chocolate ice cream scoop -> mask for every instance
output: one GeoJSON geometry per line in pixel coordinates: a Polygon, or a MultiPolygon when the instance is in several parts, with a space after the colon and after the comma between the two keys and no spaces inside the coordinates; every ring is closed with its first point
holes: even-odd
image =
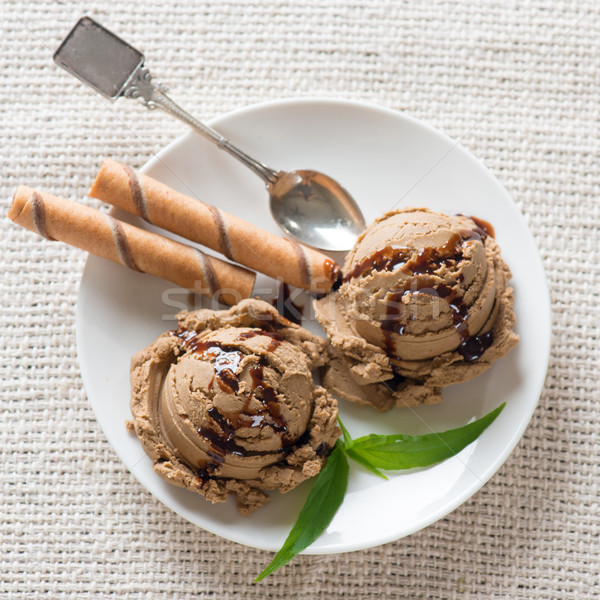
{"type": "Polygon", "coordinates": [[[257,479],[262,468],[280,461],[284,452],[299,440],[307,428],[312,410],[313,381],[304,353],[278,334],[257,329],[232,327],[204,334],[182,330],[174,334],[183,339],[184,354],[170,366],[161,388],[160,405],[161,428],[168,440],[186,462],[196,465],[207,473],[240,479],[257,479]]]}
{"type": "Polygon", "coordinates": [[[162,335],[150,346],[134,356],[132,363],[132,410],[136,430],[148,455],[153,459],[155,470],[170,482],[198,491],[211,501],[223,501],[229,493],[237,494],[239,510],[246,515],[269,499],[261,490],[287,491],[318,472],[340,433],[336,424],[337,408],[335,399],[313,382],[312,369],[323,364],[326,342],[279,316],[273,307],[261,300],[248,300],[228,311],[203,310],[179,315],[179,328],[162,335]]]}
{"type": "Polygon", "coordinates": [[[470,379],[486,369],[494,359],[503,355],[519,340],[512,330],[514,322],[512,290],[506,286],[511,273],[502,259],[490,225],[470,217],[445,215],[425,209],[403,209],[385,214],[366,230],[345,260],[343,283],[338,290],[316,304],[316,316],[327,332],[340,360],[331,364],[325,378],[326,384],[343,397],[375,406],[383,410],[395,405],[413,405],[441,401],[440,387],[470,379]]]}

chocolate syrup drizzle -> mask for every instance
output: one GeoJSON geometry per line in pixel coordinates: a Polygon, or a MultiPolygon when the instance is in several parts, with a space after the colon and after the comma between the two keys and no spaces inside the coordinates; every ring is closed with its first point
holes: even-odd
{"type": "Polygon", "coordinates": [[[465,215],[461,213],[456,213],[455,216],[465,217],[471,220],[476,225],[472,230],[473,233],[477,234],[480,238],[483,243],[487,237],[495,238],[495,231],[493,226],[487,221],[483,219],[470,215],[465,215]]]}
{"type": "MultiPolygon", "coordinates": [[[[488,222],[472,217],[468,217],[474,222],[474,228],[453,234],[447,242],[439,248],[431,247],[422,248],[415,256],[415,251],[404,247],[387,246],[371,255],[359,263],[344,276],[344,282],[374,271],[393,271],[400,269],[408,275],[415,276],[389,295],[386,302],[386,317],[381,323],[384,340],[384,349],[392,360],[401,360],[395,355],[394,338],[405,334],[408,321],[413,320],[415,315],[404,316],[402,299],[406,293],[427,294],[445,299],[451,311],[452,321],[461,341],[457,349],[466,363],[478,360],[493,342],[493,334],[489,332],[479,335],[471,335],[467,326],[468,309],[463,300],[463,295],[445,284],[436,281],[430,276],[443,266],[454,267],[462,259],[466,243],[478,240],[483,243],[490,236],[494,237],[494,229],[488,222]]],[[[394,381],[394,388],[402,381],[394,381]]],[[[464,278],[461,273],[458,278],[462,282],[464,278]]]]}
{"type": "MultiPolygon", "coordinates": [[[[275,389],[265,381],[264,367],[269,365],[268,354],[274,351],[284,339],[275,331],[266,331],[261,329],[243,332],[237,336],[236,341],[241,341],[260,336],[272,338],[264,354],[259,357],[257,364],[250,369],[251,389],[239,411],[233,411],[224,416],[214,405],[207,411],[209,416],[218,426],[220,432],[207,427],[200,427],[196,432],[211,443],[211,451],[207,452],[211,459],[201,464],[199,474],[202,479],[209,478],[218,466],[223,463],[226,455],[246,456],[247,451],[235,441],[235,434],[240,427],[270,427],[281,435],[282,443],[281,452],[287,452],[291,441],[288,438],[288,428],[286,420],[282,413],[275,389]],[[252,398],[259,400],[264,407],[255,413],[247,413],[252,398]]],[[[239,392],[239,380],[236,372],[246,354],[234,345],[201,339],[196,331],[180,329],[171,333],[182,340],[184,348],[192,352],[199,353],[209,358],[213,364],[217,384],[224,392],[233,393],[239,392]]]]}
{"type": "Polygon", "coordinates": [[[326,258],[323,264],[323,268],[325,276],[327,279],[332,281],[334,286],[341,278],[341,269],[339,265],[332,259],[326,258]]]}
{"type": "Polygon", "coordinates": [[[394,271],[398,269],[411,274],[431,274],[443,266],[453,266],[463,258],[463,243],[472,239],[472,230],[453,234],[447,242],[439,248],[429,247],[422,248],[416,255],[414,250],[405,247],[387,246],[371,255],[359,263],[345,275],[344,282],[369,273],[373,271],[394,271]]]}
{"type": "Polygon", "coordinates": [[[432,278],[425,276],[419,276],[388,296],[386,311],[386,317],[381,323],[386,353],[393,359],[400,360],[394,353],[394,335],[404,335],[408,321],[414,319],[413,315],[408,316],[408,320],[401,314],[402,297],[409,292],[427,294],[445,299],[450,307],[453,322],[460,339],[460,343],[457,350],[466,362],[473,362],[479,359],[493,342],[493,335],[491,331],[480,335],[470,335],[467,323],[468,314],[468,307],[464,304],[462,296],[457,294],[456,290],[442,283],[436,283],[432,278]]]}

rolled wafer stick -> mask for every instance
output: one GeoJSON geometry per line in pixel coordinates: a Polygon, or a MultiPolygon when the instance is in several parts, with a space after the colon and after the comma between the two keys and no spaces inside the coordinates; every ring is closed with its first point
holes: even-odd
{"type": "Polygon", "coordinates": [[[231,259],[246,266],[292,285],[317,293],[327,293],[339,277],[340,270],[335,261],[317,251],[266,231],[208,204],[178,192],[147,176],[137,173],[128,166],[111,159],[106,159],[90,191],[91,196],[136,215],[157,226],[209,247],[231,259]]]}
{"type": "Polygon", "coordinates": [[[154,275],[205,296],[212,296],[231,306],[251,294],[256,276],[253,272],[207,255],[194,248],[128,224],[87,206],[34,190],[26,186],[19,186],[15,194],[8,215],[15,223],[48,239],[62,241],[129,268],[154,275]]]}

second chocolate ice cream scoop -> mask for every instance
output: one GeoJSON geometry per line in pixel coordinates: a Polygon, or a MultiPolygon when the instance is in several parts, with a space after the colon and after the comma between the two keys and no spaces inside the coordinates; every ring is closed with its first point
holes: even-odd
{"type": "Polygon", "coordinates": [[[471,379],[488,368],[494,360],[506,354],[519,340],[513,329],[515,321],[512,290],[508,285],[510,270],[500,255],[500,249],[493,236],[493,229],[476,219],[460,215],[450,216],[423,208],[407,208],[386,213],[367,228],[347,257],[343,269],[343,279],[339,288],[315,304],[316,317],[328,334],[336,358],[327,369],[324,380],[328,387],[344,398],[385,410],[393,406],[411,406],[441,401],[441,387],[471,379]]]}

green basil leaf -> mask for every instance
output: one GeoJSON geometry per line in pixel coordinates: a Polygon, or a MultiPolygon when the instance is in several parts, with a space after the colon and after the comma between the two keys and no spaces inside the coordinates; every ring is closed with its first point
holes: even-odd
{"type": "Polygon", "coordinates": [[[335,446],[325,465],[315,480],[312,488],[294,526],[290,532],[282,547],[276,554],[271,562],[254,581],[258,582],[288,562],[317,539],[330,523],[343,501],[347,488],[349,468],[342,443],[338,441],[335,446]]]}
{"type": "Polygon", "coordinates": [[[477,438],[496,418],[505,406],[504,403],[497,408],[478,420],[461,427],[443,432],[417,436],[401,435],[377,435],[373,434],[353,440],[351,447],[347,451],[348,455],[355,460],[373,471],[378,469],[393,470],[407,469],[426,466],[440,462],[458,453],[477,438]]]}
{"type": "Polygon", "coordinates": [[[388,479],[383,473],[373,466],[360,455],[353,452],[352,448],[354,441],[338,415],[338,422],[342,431],[344,442],[344,450],[346,454],[365,468],[380,477],[387,480],[388,479]]]}
{"type": "Polygon", "coordinates": [[[353,442],[352,438],[345,426],[338,415],[338,422],[342,431],[344,443],[344,449],[346,449],[350,448],[353,442]]]}

